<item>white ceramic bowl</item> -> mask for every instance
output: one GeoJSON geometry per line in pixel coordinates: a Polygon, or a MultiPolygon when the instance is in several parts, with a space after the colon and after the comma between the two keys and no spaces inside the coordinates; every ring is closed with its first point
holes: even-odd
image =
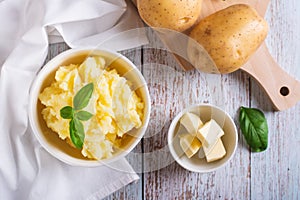
{"type": "Polygon", "coordinates": [[[171,154],[178,164],[184,168],[190,171],[204,173],[211,172],[216,170],[228,163],[233,156],[236,150],[238,143],[238,135],[236,126],[234,122],[230,116],[226,112],[219,108],[215,106],[207,104],[200,104],[198,105],[193,105],[185,109],[178,114],[173,120],[170,126],[168,133],[168,146],[171,154]],[[205,158],[201,159],[198,157],[198,153],[191,158],[187,157],[180,146],[178,136],[180,133],[179,126],[180,128],[180,119],[186,112],[190,112],[195,114],[199,116],[204,123],[210,120],[210,119],[214,119],[224,130],[224,134],[221,138],[224,145],[226,151],[226,155],[222,159],[212,162],[208,163],[205,158]]]}
{"type": "Polygon", "coordinates": [[[46,64],[38,74],[30,90],[29,115],[30,123],[34,134],[42,146],[51,154],[55,157],[64,162],[74,166],[84,166],[91,167],[106,164],[119,159],[127,155],[139,142],[143,136],[147,128],[150,116],[150,105],[151,107],[149,92],[145,81],[142,75],[132,62],[121,54],[102,50],[76,49],[72,49],[64,52],[55,57],[46,64]],[[131,130],[129,135],[125,140],[124,144],[121,148],[116,150],[111,158],[100,160],[102,161],[90,160],[83,157],[80,152],[81,150],[71,147],[63,140],[59,139],[58,135],[49,129],[41,115],[41,110],[43,107],[38,99],[38,95],[42,92],[45,87],[49,86],[54,79],[55,73],[59,66],[72,64],[79,64],[83,62],[87,56],[96,56],[99,55],[106,59],[106,63],[112,63],[113,68],[115,68],[121,76],[123,76],[132,83],[133,88],[142,99],[145,105],[144,112],[144,116],[142,122],[143,124],[141,128],[131,130]]]}

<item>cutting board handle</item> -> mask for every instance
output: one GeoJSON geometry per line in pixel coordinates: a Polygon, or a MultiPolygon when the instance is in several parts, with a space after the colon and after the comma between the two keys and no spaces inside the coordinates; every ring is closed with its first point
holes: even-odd
{"type": "Polygon", "coordinates": [[[300,99],[300,82],[291,76],[280,67],[274,60],[272,56],[271,56],[265,43],[264,42],[261,46],[251,58],[249,62],[241,68],[243,70],[250,74],[254,78],[257,80],[264,89],[270,98],[274,105],[277,110],[285,110],[295,105],[300,99]]]}

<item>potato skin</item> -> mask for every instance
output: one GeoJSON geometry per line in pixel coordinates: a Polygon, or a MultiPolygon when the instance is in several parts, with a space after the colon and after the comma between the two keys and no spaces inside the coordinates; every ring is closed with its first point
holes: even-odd
{"type": "MultiPolygon", "coordinates": [[[[248,5],[242,4],[235,4],[237,5],[230,6],[207,17],[202,20],[194,27],[189,36],[203,46],[215,63],[220,73],[229,73],[235,71],[248,61],[251,56],[258,48],[267,36],[268,30],[268,24],[263,18],[259,16],[255,9],[254,9],[248,5]]],[[[188,45],[188,53],[194,51],[189,48],[194,48],[188,45]]],[[[188,54],[190,60],[196,59],[193,56],[188,54]]]]}
{"type": "Polygon", "coordinates": [[[189,28],[196,22],[200,15],[202,6],[202,0],[137,0],[137,5],[139,13],[144,22],[151,27],[168,28],[176,31],[181,32],[189,28]]]}

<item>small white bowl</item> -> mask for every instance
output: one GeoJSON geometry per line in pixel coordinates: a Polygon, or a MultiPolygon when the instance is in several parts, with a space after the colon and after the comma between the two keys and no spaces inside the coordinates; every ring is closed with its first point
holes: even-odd
{"type": "Polygon", "coordinates": [[[75,166],[83,166],[90,167],[97,166],[109,163],[124,157],[137,145],[145,133],[149,121],[150,115],[151,103],[147,84],[143,76],[132,62],[121,54],[102,50],[92,49],[70,49],[58,55],[51,60],[44,66],[35,79],[30,91],[29,108],[29,119],[34,134],[42,146],[52,155],[58,159],[68,164],[75,166]],[[58,135],[49,129],[41,115],[41,111],[43,107],[38,99],[38,97],[45,87],[49,86],[54,79],[55,73],[59,66],[73,64],[79,64],[83,62],[87,56],[102,56],[106,61],[106,63],[112,64],[113,68],[117,70],[119,74],[131,82],[133,88],[142,99],[145,105],[144,110],[144,116],[142,120],[143,125],[140,128],[131,130],[127,137],[124,140],[124,144],[121,148],[116,150],[111,158],[100,160],[100,161],[88,159],[81,155],[81,150],[71,147],[64,140],[59,139],[58,135]]]}
{"type": "Polygon", "coordinates": [[[238,143],[238,134],[236,126],[232,118],[224,111],[218,107],[208,104],[199,104],[197,105],[193,105],[185,109],[178,114],[173,120],[170,126],[168,133],[168,146],[171,154],[177,163],[187,170],[195,172],[205,173],[214,171],[220,168],[230,161],[234,154],[236,150],[238,143]],[[226,151],[226,155],[222,159],[212,162],[208,163],[205,158],[200,159],[197,152],[192,158],[188,158],[183,151],[179,143],[180,126],[180,119],[186,112],[190,112],[198,115],[203,122],[204,123],[210,120],[210,119],[214,119],[222,128],[224,130],[224,134],[221,138],[226,151]]]}

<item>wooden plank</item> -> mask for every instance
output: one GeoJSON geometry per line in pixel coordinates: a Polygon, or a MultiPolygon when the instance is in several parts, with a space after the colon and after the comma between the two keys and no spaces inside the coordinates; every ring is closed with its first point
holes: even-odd
{"type": "MultiPolygon", "coordinates": [[[[152,44],[148,48],[144,48],[142,53],[138,50],[130,50],[124,54],[138,65],[142,65],[141,56],[144,64],[141,69],[148,83],[152,99],[153,113],[144,143],[139,145],[135,150],[136,153],[144,153],[144,161],[130,156],[130,163],[138,170],[142,169],[146,171],[137,183],[129,185],[110,195],[105,199],[300,199],[300,154],[298,150],[300,142],[300,107],[299,102],[295,107],[283,112],[273,112],[271,102],[255,81],[249,78],[247,74],[240,71],[227,75],[214,76],[205,74],[201,74],[196,71],[184,72],[169,53],[163,50],[163,46],[152,32],[147,32],[152,44]],[[239,132],[239,144],[236,154],[231,162],[223,168],[213,173],[201,174],[189,172],[170,160],[167,150],[167,131],[173,117],[182,109],[190,104],[203,102],[211,103],[226,109],[238,125],[238,109],[240,105],[258,107],[265,111],[269,126],[269,149],[263,153],[251,153],[239,132]]],[[[298,51],[300,44],[299,34],[300,30],[300,2],[296,0],[291,0],[287,3],[277,0],[273,0],[266,15],[271,28],[267,43],[271,53],[282,67],[300,81],[300,59],[298,51]]],[[[52,45],[49,57],[67,48],[67,45],[52,45]]]]}
{"type": "MultiPolygon", "coordinates": [[[[164,151],[167,144],[167,131],[173,117],[181,110],[189,105],[197,103],[210,103],[224,108],[237,121],[237,111],[240,105],[248,105],[249,99],[249,76],[239,71],[229,75],[211,75],[197,72],[196,70],[184,72],[176,62],[171,54],[154,48],[143,55],[143,73],[148,83],[152,100],[153,123],[151,123],[148,129],[150,137],[144,140],[144,152],[153,152],[164,151]]],[[[144,199],[229,199],[233,198],[238,199],[249,199],[250,195],[250,154],[243,140],[240,140],[236,154],[231,162],[223,168],[213,173],[202,174],[190,172],[184,169],[174,162],[161,169],[154,171],[146,172],[144,176],[144,186],[145,188],[144,199]]],[[[154,170],[164,165],[164,161],[156,155],[156,159],[144,159],[144,165],[154,170]]],[[[152,47],[160,46],[159,41],[154,34],[148,32],[152,47]]]]}
{"type": "MultiPolygon", "coordinates": [[[[299,82],[291,77],[283,70],[280,67],[269,54],[269,51],[264,42],[263,44],[245,65],[240,68],[246,71],[256,79],[262,86],[269,96],[273,103],[275,108],[279,110],[284,110],[289,108],[295,105],[300,99],[300,82],[299,82]],[[278,92],[281,88],[285,88],[289,91],[290,95],[282,95],[278,92]],[[272,81],[269,79],[270,73],[273,77],[272,81]]],[[[177,60],[180,65],[183,69],[188,70],[193,69],[187,60],[187,51],[186,51],[189,38],[184,34],[179,33],[174,31],[162,29],[156,29],[159,37],[170,50],[174,52],[174,56],[177,60]]],[[[203,2],[202,15],[207,15],[229,5],[236,4],[237,2],[248,3],[255,7],[264,17],[266,10],[270,0],[256,1],[251,1],[246,0],[242,1],[237,0],[227,1],[212,1],[208,0],[203,2]]]]}
{"type": "Polygon", "coordinates": [[[46,63],[51,59],[60,53],[68,49],[69,49],[68,45],[64,43],[58,43],[54,44],[50,44],[49,47],[47,56],[45,62],[46,63]]]}
{"type": "MultiPolygon", "coordinates": [[[[251,106],[260,108],[264,110],[269,124],[269,145],[268,150],[262,153],[255,153],[251,154],[251,195],[252,199],[300,199],[300,155],[299,151],[300,137],[300,105],[299,103],[294,107],[282,112],[273,112],[270,101],[260,89],[257,83],[251,80],[251,106]]],[[[299,38],[300,28],[300,2],[295,0],[291,0],[285,3],[279,0],[273,0],[267,14],[267,20],[270,25],[270,32],[267,41],[271,53],[281,66],[283,68],[297,79],[300,80],[300,72],[299,68],[300,62],[298,50],[300,43],[299,38]]]]}

